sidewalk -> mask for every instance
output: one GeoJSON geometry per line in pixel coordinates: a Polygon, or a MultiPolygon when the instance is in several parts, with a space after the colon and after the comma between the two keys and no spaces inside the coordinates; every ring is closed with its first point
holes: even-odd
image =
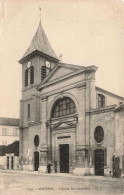
{"type": "Polygon", "coordinates": [[[38,173],[37,171],[31,172],[27,171],[15,170],[0,170],[0,173],[15,173],[26,174],[37,175],[47,177],[47,176],[52,177],[57,177],[70,178],[81,179],[81,178],[85,180],[98,180],[107,181],[114,182],[112,181],[116,182],[114,181],[118,182],[123,181],[123,178],[115,178],[111,177],[99,176],[76,176],[71,173],[50,173],[46,174],[38,173]]]}

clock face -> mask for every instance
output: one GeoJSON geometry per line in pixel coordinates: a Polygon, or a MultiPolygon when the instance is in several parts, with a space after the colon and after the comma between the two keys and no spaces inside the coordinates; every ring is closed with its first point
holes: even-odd
{"type": "Polygon", "coordinates": [[[29,61],[27,64],[28,69],[31,65],[31,62],[29,61]]]}
{"type": "Polygon", "coordinates": [[[47,68],[50,68],[51,66],[50,62],[48,61],[46,61],[45,64],[47,68]]]}

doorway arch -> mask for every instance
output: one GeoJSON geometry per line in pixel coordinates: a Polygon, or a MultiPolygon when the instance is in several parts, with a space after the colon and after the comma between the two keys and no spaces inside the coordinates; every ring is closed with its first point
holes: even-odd
{"type": "Polygon", "coordinates": [[[37,171],[38,171],[39,165],[39,152],[35,151],[37,152],[34,152],[34,170],[37,171]]]}

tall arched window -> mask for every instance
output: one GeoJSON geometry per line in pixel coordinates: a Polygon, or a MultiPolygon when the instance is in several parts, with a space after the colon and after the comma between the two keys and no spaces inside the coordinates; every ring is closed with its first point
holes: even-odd
{"type": "Polygon", "coordinates": [[[65,116],[76,113],[76,108],[75,104],[72,99],[71,99],[68,97],[65,97],[58,99],[55,103],[52,110],[52,118],[61,117],[61,116],[65,116]]]}
{"type": "Polygon", "coordinates": [[[30,84],[33,84],[34,82],[34,66],[31,66],[30,69],[30,84]]]}
{"type": "Polygon", "coordinates": [[[46,76],[46,66],[42,66],[41,69],[41,82],[46,76]]]}
{"type": "Polygon", "coordinates": [[[25,72],[25,87],[28,86],[28,69],[26,69],[25,72]]]}

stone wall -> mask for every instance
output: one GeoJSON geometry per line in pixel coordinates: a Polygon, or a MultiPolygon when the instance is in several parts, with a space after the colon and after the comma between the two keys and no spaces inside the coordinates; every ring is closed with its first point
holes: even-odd
{"type": "Polygon", "coordinates": [[[22,132],[20,132],[21,136],[20,143],[20,165],[23,165],[19,167],[22,169],[30,170],[29,169],[29,164],[32,165],[31,168],[32,172],[34,169],[34,165],[33,167],[34,161],[34,152],[36,151],[40,152],[40,148],[42,141],[42,132],[43,134],[41,127],[40,123],[39,125],[34,125],[24,129],[19,130],[22,132]],[[37,148],[34,143],[34,138],[37,134],[38,135],[40,139],[39,145],[37,148]],[[24,168],[23,166],[24,164],[24,168]]]}
{"type": "Polygon", "coordinates": [[[115,149],[115,119],[114,121],[115,115],[114,113],[115,112],[107,110],[109,111],[103,112],[102,111],[96,114],[95,113],[91,113],[90,118],[90,140],[91,156],[90,165],[93,169],[94,168],[93,155],[93,150],[101,148],[106,150],[106,165],[104,167],[104,171],[107,175],[107,171],[109,175],[109,171],[112,171],[112,160],[115,149]],[[104,137],[103,141],[99,144],[95,141],[94,135],[94,131],[97,126],[101,126],[103,128],[104,132],[104,137]]]}

